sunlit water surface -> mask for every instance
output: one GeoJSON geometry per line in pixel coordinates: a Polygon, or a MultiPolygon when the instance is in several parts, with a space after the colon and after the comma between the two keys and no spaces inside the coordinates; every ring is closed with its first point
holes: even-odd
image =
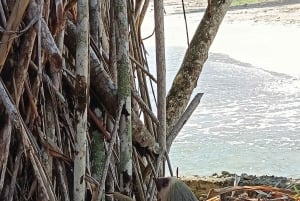
{"type": "MultiPolygon", "coordinates": [[[[272,175],[300,177],[300,59],[300,27],[296,25],[291,26],[258,24],[248,22],[236,22],[231,24],[223,23],[210,50],[210,54],[201,74],[195,93],[202,92],[204,95],[199,106],[179,134],[172,146],[170,157],[174,168],[178,167],[180,175],[210,175],[215,172],[220,172],[224,170],[237,173],[244,173],[260,175],[272,175]]],[[[166,39],[167,83],[168,90],[180,65],[186,49],[186,40],[183,17],[179,15],[166,16],[165,23],[166,39]]],[[[155,75],[154,38],[145,41],[146,47],[149,53],[149,65],[151,70],[155,75]]],[[[201,18],[201,13],[188,14],[189,30],[191,37],[201,18]]],[[[153,27],[151,23],[152,18],[148,16],[143,35],[151,34],[153,27]]]]}

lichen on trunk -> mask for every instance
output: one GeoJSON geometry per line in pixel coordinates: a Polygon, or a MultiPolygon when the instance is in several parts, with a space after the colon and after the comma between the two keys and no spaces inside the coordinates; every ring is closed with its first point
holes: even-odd
{"type": "Polygon", "coordinates": [[[186,108],[191,96],[193,91],[197,85],[197,82],[201,72],[204,64],[208,57],[209,49],[218,31],[218,29],[232,1],[233,0],[212,0],[211,9],[206,11],[200,23],[197,28],[188,48],[186,51],[185,55],[179,70],[176,75],[173,81],[171,88],[168,93],[167,98],[167,133],[169,133],[183,113],[186,108]]]}

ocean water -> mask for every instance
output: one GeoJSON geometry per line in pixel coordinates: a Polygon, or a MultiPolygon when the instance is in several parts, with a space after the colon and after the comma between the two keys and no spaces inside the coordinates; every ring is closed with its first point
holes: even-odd
{"type": "MultiPolygon", "coordinates": [[[[172,146],[170,153],[170,157],[173,169],[178,167],[180,175],[208,175],[225,170],[234,173],[245,173],[259,175],[270,175],[300,177],[300,62],[299,58],[300,46],[300,26],[293,26],[257,24],[249,22],[237,22],[229,24],[223,23],[210,51],[209,58],[205,64],[194,93],[202,92],[204,95],[200,104],[179,134],[172,146]]],[[[182,15],[172,15],[165,18],[166,43],[167,77],[167,88],[169,89],[173,79],[182,61],[186,48],[186,40],[182,15]]],[[[154,38],[145,41],[148,52],[149,65],[151,72],[155,75],[154,38]]],[[[188,14],[190,37],[201,19],[202,13],[188,14]]],[[[147,18],[148,22],[144,35],[152,29],[151,18],[147,18]]]]}

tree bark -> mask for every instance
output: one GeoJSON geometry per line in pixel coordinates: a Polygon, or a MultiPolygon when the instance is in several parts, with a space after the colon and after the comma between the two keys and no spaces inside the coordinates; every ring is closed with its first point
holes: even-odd
{"type": "MultiPolygon", "coordinates": [[[[117,87],[110,77],[108,73],[105,70],[99,59],[96,54],[93,48],[89,47],[90,49],[90,73],[91,87],[101,98],[101,100],[105,107],[111,115],[115,116],[116,115],[117,105],[117,87]]],[[[66,32],[65,43],[71,53],[71,54],[75,56],[76,47],[76,43],[74,43],[76,36],[76,27],[72,22],[68,20],[66,26],[66,32]]]]}
{"type": "Polygon", "coordinates": [[[19,62],[18,68],[16,70],[14,75],[14,79],[16,83],[16,88],[15,90],[16,92],[15,102],[18,107],[20,99],[20,98],[23,92],[24,85],[24,81],[25,81],[28,69],[29,64],[31,60],[32,52],[34,46],[34,42],[36,37],[36,33],[34,29],[32,27],[25,36],[26,40],[24,41],[23,42],[21,46],[21,59],[19,62]]]}
{"type": "Polygon", "coordinates": [[[100,21],[101,13],[100,6],[101,8],[100,1],[101,0],[90,0],[89,3],[89,8],[90,20],[89,18],[90,24],[90,30],[91,36],[99,49],[100,47],[100,21]]]}
{"type": "Polygon", "coordinates": [[[166,143],[167,149],[168,154],[169,152],[169,151],[173,141],[174,141],[180,131],[184,125],[188,120],[192,114],[195,109],[196,109],[199,104],[202,97],[203,93],[198,93],[193,99],[178,121],[177,122],[176,124],[170,132],[167,139],[166,143]]]}
{"type": "Polygon", "coordinates": [[[27,7],[29,3],[29,0],[17,0],[14,5],[12,12],[7,23],[7,25],[5,28],[9,31],[16,31],[16,32],[12,34],[7,32],[7,34],[5,31],[1,38],[0,49],[0,73],[2,70],[8,54],[11,48],[12,44],[14,40],[13,40],[17,33],[17,29],[19,26],[23,18],[23,16],[27,7]]]}
{"type": "MultiPolygon", "coordinates": [[[[58,48],[46,22],[44,18],[42,18],[39,23],[37,23],[33,26],[38,34],[39,30],[39,25],[40,23],[41,29],[41,45],[43,49],[44,52],[48,55],[49,55],[49,60],[53,66],[57,68],[57,69],[61,69],[62,65],[62,55],[58,48]]],[[[28,16],[29,20],[33,21],[38,20],[37,16],[39,16],[39,5],[34,1],[30,1],[30,3],[28,7],[28,16]]]]}
{"type": "MultiPolygon", "coordinates": [[[[117,88],[115,84],[107,73],[104,68],[93,49],[90,46],[90,69],[91,73],[90,76],[91,83],[91,87],[96,93],[100,97],[103,104],[110,114],[114,116],[116,115],[117,107],[117,88]]],[[[148,147],[151,149],[156,146],[154,137],[149,131],[140,119],[138,115],[132,115],[132,124],[134,127],[132,133],[133,141],[137,143],[143,147],[148,147]]],[[[65,38],[65,43],[72,55],[75,55],[75,49],[76,43],[74,43],[75,38],[76,34],[76,28],[74,24],[70,21],[68,21],[66,27],[66,32],[67,36],[65,38]]]]}
{"type": "MultiPolygon", "coordinates": [[[[158,105],[157,108],[157,112],[159,123],[157,128],[158,134],[158,141],[161,149],[161,153],[165,153],[166,149],[166,76],[165,57],[164,22],[164,15],[163,0],[155,0],[154,3],[155,26],[155,33],[156,53],[156,57],[157,79],[157,101],[158,105]]],[[[164,165],[164,157],[159,157],[163,160],[158,162],[158,166],[162,165],[160,170],[158,174],[163,174],[158,176],[163,176],[164,174],[163,163],[164,165]]]]}
{"type": "MultiPolygon", "coordinates": [[[[110,7],[110,27],[109,39],[110,37],[109,46],[109,60],[110,74],[111,72],[113,82],[117,85],[117,69],[116,52],[116,29],[115,18],[115,14],[114,7],[110,7]]],[[[114,4],[114,0],[112,0],[110,1],[112,5],[114,4]]]]}
{"type": "Polygon", "coordinates": [[[124,101],[124,105],[121,118],[120,125],[119,135],[120,139],[120,161],[119,168],[120,180],[120,184],[121,192],[127,195],[131,195],[132,177],[132,137],[131,114],[131,89],[130,74],[129,45],[129,29],[127,11],[127,0],[115,0],[116,26],[117,24],[116,33],[116,46],[117,64],[118,74],[117,78],[118,84],[118,101],[124,101]]]}
{"type": "Polygon", "coordinates": [[[76,112],[76,129],[75,148],[74,171],[74,201],[84,201],[85,199],[86,184],[85,183],[85,177],[87,150],[87,111],[89,92],[88,94],[89,86],[89,60],[86,58],[89,58],[89,16],[88,1],[84,0],[78,0],[77,4],[78,16],[77,29],[76,46],[76,81],[75,85],[76,95],[76,106],[75,104],[76,112]]]}
{"type": "Polygon", "coordinates": [[[177,122],[183,113],[190,99],[192,93],[197,84],[198,79],[202,70],[203,65],[208,57],[208,52],[211,45],[217,33],[219,27],[232,1],[233,0],[212,0],[211,9],[207,9],[201,21],[185,54],[183,61],[179,70],[168,93],[167,98],[167,133],[169,133],[177,122]]]}
{"type": "Polygon", "coordinates": [[[0,160],[0,168],[1,172],[0,181],[0,194],[1,194],[4,184],[7,167],[7,165],[9,153],[10,144],[12,131],[12,124],[10,119],[5,114],[5,124],[0,126],[0,149],[1,153],[0,160]]]}
{"type": "MultiPolygon", "coordinates": [[[[101,178],[102,176],[103,178],[103,173],[102,171],[104,167],[105,161],[105,149],[104,140],[101,134],[97,129],[90,131],[92,139],[91,160],[91,171],[92,177],[98,181],[100,184],[101,178]]],[[[100,200],[104,200],[105,196],[103,195],[101,199],[100,197],[100,200]]]]}

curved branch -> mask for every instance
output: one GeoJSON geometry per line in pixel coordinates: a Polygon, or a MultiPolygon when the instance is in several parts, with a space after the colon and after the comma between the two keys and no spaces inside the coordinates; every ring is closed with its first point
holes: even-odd
{"type": "Polygon", "coordinates": [[[181,66],[175,78],[174,78],[172,86],[167,96],[167,133],[169,133],[175,125],[183,113],[190,99],[192,93],[197,84],[198,79],[202,70],[204,64],[208,57],[208,52],[211,45],[217,33],[219,27],[232,1],[233,0],[226,0],[224,3],[224,0],[212,0],[211,5],[211,9],[207,9],[201,21],[185,54],[185,56],[181,66]]]}

